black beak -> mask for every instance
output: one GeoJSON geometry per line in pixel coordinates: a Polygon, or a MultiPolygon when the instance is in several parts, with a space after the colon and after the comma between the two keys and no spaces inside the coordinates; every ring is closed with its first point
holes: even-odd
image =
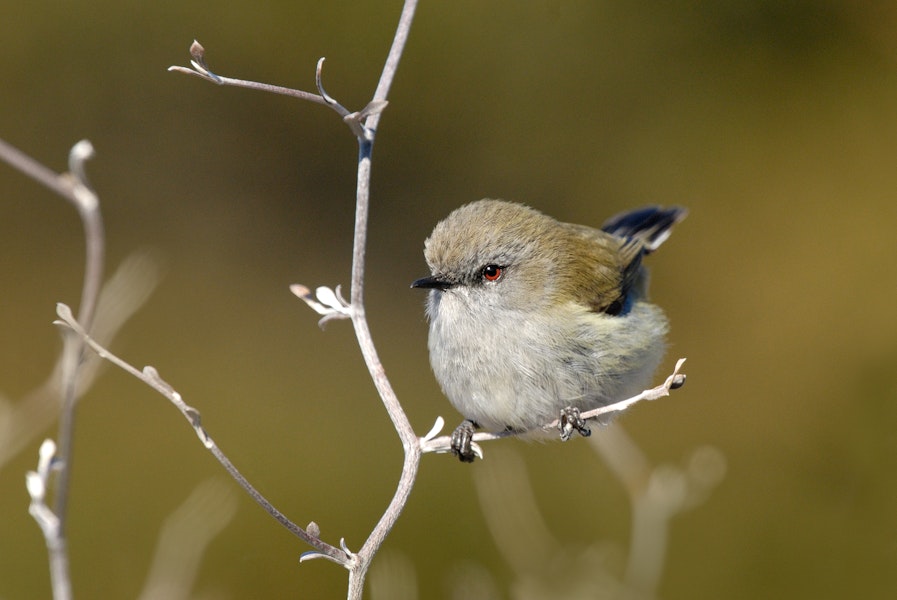
{"type": "Polygon", "coordinates": [[[419,279],[410,284],[412,288],[432,289],[437,289],[443,291],[453,287],[453,283],[437,276],[432,276],[419,279]]]}

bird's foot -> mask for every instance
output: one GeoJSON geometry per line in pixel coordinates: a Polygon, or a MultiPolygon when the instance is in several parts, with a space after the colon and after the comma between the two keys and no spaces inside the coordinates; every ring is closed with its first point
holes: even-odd
{"type": "Polygon", "coordinates": [[[591,431],[586,422],[580,415],[580,410],[572,405],[561,410],[560,414],[558,427],[562,441],[566,441],[570,439],[575,431],[584,437],[591,436],[591,431]]]}
{"type": "Polygon", "coordinates": [[[464,420],[453,432],[451,438],[451,452],[458,457],[461,462],[474,462],[475,454],[471,446],[473,435],[477,426],[472,420],[464,420]]]}

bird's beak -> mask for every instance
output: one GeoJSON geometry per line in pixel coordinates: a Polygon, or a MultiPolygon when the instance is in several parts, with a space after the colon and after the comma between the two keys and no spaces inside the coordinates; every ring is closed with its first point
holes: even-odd
{"type": "Polygon", "coordinates": [[[432,289],[436,289],[443,291],[451,288],[454,284],[447,280],[438,276],[431,276],[416,280],[411,285],[412,288],[432,289]]]}

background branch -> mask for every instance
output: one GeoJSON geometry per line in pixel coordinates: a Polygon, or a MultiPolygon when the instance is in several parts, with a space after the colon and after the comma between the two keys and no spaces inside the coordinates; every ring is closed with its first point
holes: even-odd
{"type": "MultiPolygon", "coordinates": [[[[52,461],[39,468],[37,478],[42,479],[42,486],[29,486],[32,497],[32,514],[38,522],[44,535],[48,550],[53,593],[55,600],[68,600],[72,595],[65,530],[71,474],[76,400],[83,345],[77,336],[64,336],[64,344],[60,362],[61,394],[57,441],[52,448],[45,446],[44,457],[52,453],[52,461]],[[55,473],[54,489],[55,497],[52,510],[45,504],[50,474],[55,473]]],[[[98,199],[88,183],[84,166],[85,161],[93,156],[93,146],[85,139],[73,146],[69,155],[69,173],[58,175],[6,143],[0,140],[0,158],[35,181],[47,187],[69,201],[75,207],[82,222],[86,249],[79,318],[87,329],[91,328],[102,283],[105,251],[105,237],[98,199]]],[[[37,479],[30,477],[32,483],[37,479]]]]}
{"type": "Polygon", "coordinates": [[[168,399],[181,413],[191,426],[204,446],[219,462],[233,479],[267,512],[289,531],[316,549],[321,556],[348,567],[352,566],[352,557],[343,550],[321,540],[316,533],[312,533],[294,523],[267,500],[238,470],[202,426],[200,412],[186,403],[175,389],[159,375],[155,368],[146,365],[142,370],[131,365],[108,350],[92,339],[73,316],[69,307],[60,303],[57,307],[57,314],[61,320],[56,322],[70,329],[99,356],[140,380],[168,399]]]}
{"type": "MultiPolygon", "coordinates": [[[[406,0],[395,36],[374,97],[362,111],[351,113],[324,91],[322,80],[323,59],[318,62],[315,76],[320,95],[260,83],[218,76],[206,65],[204,48],[196,41],[191,45],[192,69],[172,66],[169,70],[195,75],[220,85],[229,85],[283,94],[329,106],[341,116],[356,136],[359,145],[354,240],[353,244],[350,301],[346,304],[337,293],[332,295],[331,306],[320,310],[321,304],[311,300],[308,290],[301,286],[292,286],[293,291],[325,316],[322,322],[337,315],[351,318],[363,357],[376,387],[401,439],[405,455],[400,480],[392,500],[358,553],[350,553],[343,541],[340,548],[324,543],[318,536],[318,527],[312,522],[307,530],[292,522],[257,491],[218,447],[202,426],[199,412],[185,403],[179,394],[150,367],[139,370],[117,357],[90,337],[87,327],[92,316],[92,302],[87,303],[86,319],[74,318],[66,305],[59,304],[57,311],[62,323],[78,334],[79,345],[85,342],[100,356],[136,377],[169,399],[189,422],[204,445],[247,493],[281,524],[316,550],[302,558],[324,557],[347,567],[350,573],[348,595],[350,599],[361,598],[366,574],[372,559],[405,506],[417,473],[421,452],[418,440],[387,378],[370,334],[363,303],[365,256],[370,195],[371,155],[378,123],[406,41],[417,3],[413,0],[406,0]]],[[[66,455],[71,452],[70,435],[61,434],[66,455]]],[[[71,432],[70,419],[66,419],[64,431],[71,432]]],[[[86,197],[81,190],[76,190],[75,197],[86,197]]],[[[58,508],[65,510],[64,494],[58,508]]],[[[88,231],[89,239],[93,240],[96,232],[88,231]]],[[[73,369],[70,381],[74,382],[76,373],[73,369]]],[[[72,169],[83,176],[84,170],[72,169]]],[[[31,169],[41,175],[40,169],[31,169]]]]}

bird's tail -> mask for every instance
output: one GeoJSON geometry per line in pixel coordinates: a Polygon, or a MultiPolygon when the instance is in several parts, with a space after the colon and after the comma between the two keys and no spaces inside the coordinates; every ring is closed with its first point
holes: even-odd
{"type": "Polygon", "coordinates": [[[604,223],[602,230],[613,235],[627,239],[638,240],[642,243],[644,252],[649,253],[657,249],[669,236],[673,226],[684,219],[687,215],[687,209],[680,207],[665,208],[658,206],[651,206],[615,215],[604,223]]]}

